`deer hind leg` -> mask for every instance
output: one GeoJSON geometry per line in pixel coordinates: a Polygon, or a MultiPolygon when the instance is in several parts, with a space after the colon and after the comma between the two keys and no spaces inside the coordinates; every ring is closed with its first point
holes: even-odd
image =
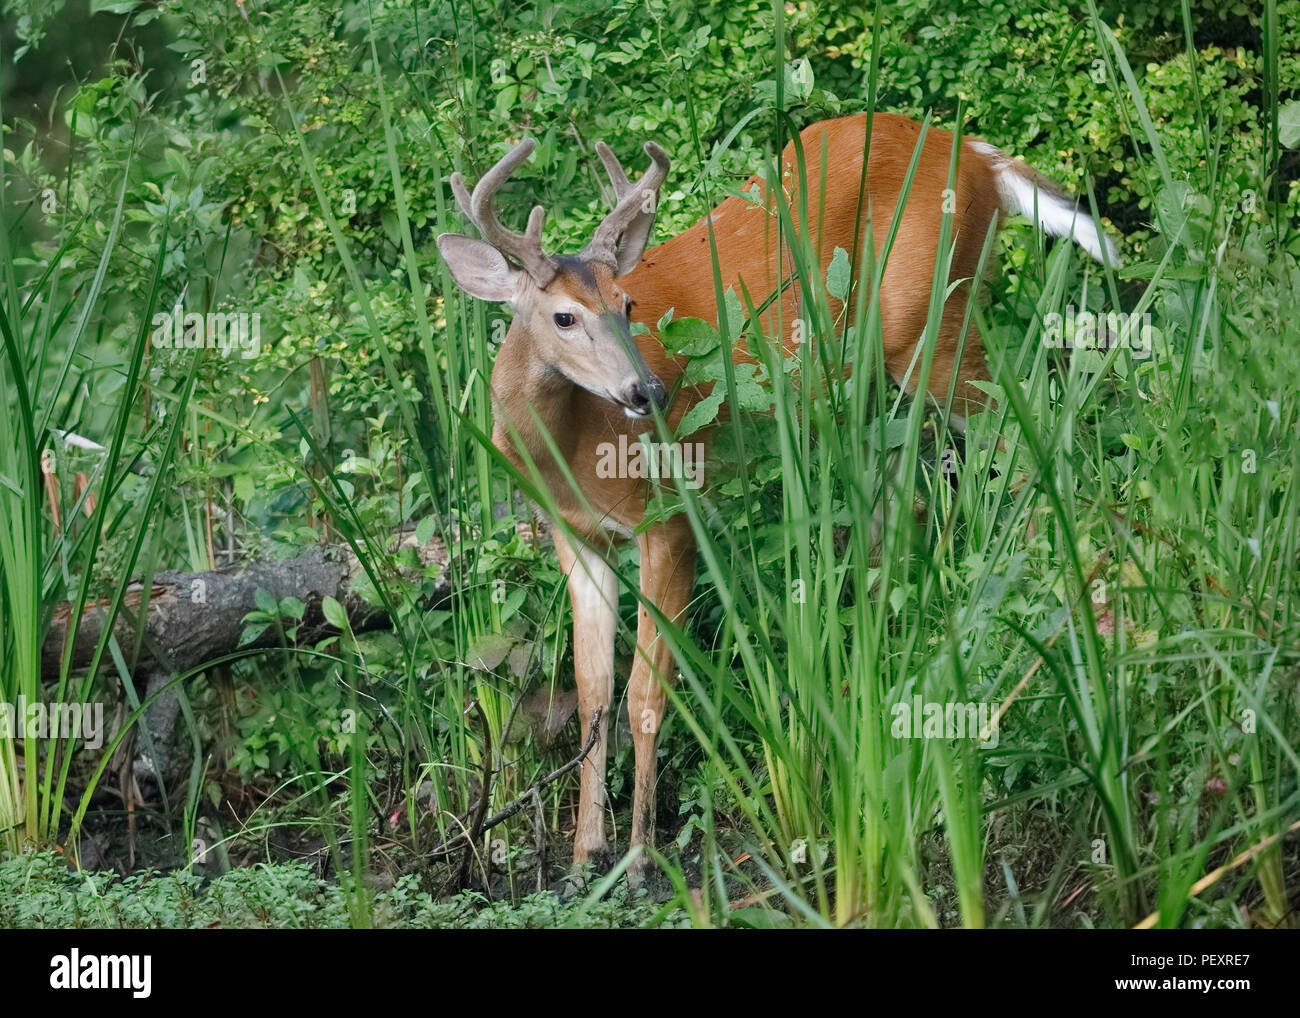
{"type": "MultiPolygon", "coordinates": [[[[954,431],[964,431],[967,417],[987,409],[988,395],[972,383],[989,381],[991,377],[983,344],[973,321],[968,328],[960,362],[956,362],[957,346],[960,340],[964,305],[959,299],[964,295],[959,293],[950,298],[938,331],[928,383],[928,390],[935,404],[944,405],[951,385],[953,393],[949,422],[954,431]],[[955,386],[951,381],[956,374],[955,386]]],[[[920,369],[920,357],[913,365],[914,346],[888,357],[887,367],[895,379],[902,380],[906,376],[906,388],[915,395],[920,369]]]]}
{"type": "Polygon", "coordinates": [[[941,349],[937,351],[932,368],[929,387],[936,400],[942,404],[946,400],[950,385],[954,388],[949,422],[954,431],[964,432],[967,418],[972,414],[984,411],[988,405],[989,395],[972,383],[989,381],[991,377],[983,345],[974,323],[970,325],[960,363],[954,365],[956,346],[960,339],[960,321],[946,318],[940,332],[941,349]],[[955,372],[956,382],[951,384],[955,372]]]}
{"type": "MultiPolygon", "coordinates": [[[[990,409],[990,396],[973,383],[990,381],[992,377],[984,347],[973,321],[969,328],[961,361],[954,367],[954,357],[960,334],[960,315],[948,314],[942,324],[931,373],[929,388],[935,400],[941,403],[945,400],[950,384],[954,391],[949,423],[952,431],[964,434],[968,416],[990,409]],[[950,383],[955,373],[956,383],[950,383]]],[[[998,451],[1006,451],[1006,442],[1000,435],[997,440],[998,451]]],[[[1022,476],[1015,488],[1026,479],[1022,476]]]]}
{"type": "MultiPolygon", "coordinates": [[[[987,409],[988,395],[972,383],[988,381],[991,377],[983,345],[973,321],[969,326],[960,362],[956,358],[965,308],[963,291],[950,298],[938,331],[928,382],[928,393],[932,405],[944,406],[951,386],[953,395],[947,424],[953,433],[965,433],[967,417],[987,409]]],[[[930,510],[915,489],[914,478],[905,473],[900,450],[887,452],[880,468],[884,490],[874,510],[870,525],[871,545],[874,557],[882,554],[887,517],[897,516],[903,505],[910,504],[911,525],[923,533],[930,510]]],[[[887,356],[886,365],[893,378],[903,384],[914,398],[919,385],[920,357],[914,345],[887,356]]]]}
{"type": "MultiPolygon", "coordinates": [[[[631,845],[654,845],[655,794],[657,777],[656,737],[664,716],[666,700],[665,685],[676,675],[669,641],[660,637],[653,615],[642,604],[639,609],[636,656],[630,675],[628,691],[628,714],[634,743],[635,761],[634,798],[631,845]]],[[[694,539],[687,519],[680,515],[643,533],[639,539],[641,588],[646,599],[657,606],[664,617],[675,622],[682,621],[691,596],[696,571],[694,539]]],[[[646,857],[642,856],[633,866],[639,870],[645,867],[646,857]]]]}
{"type": "Polygon", "coordinates": [[[579,811],[574,846],[574,862],[586,862],[606,848],[604,817],[605,801],[605,777],[611,704],[613,695],[614,644],[619,588],[618,579],[605,552],[585,545],[573,546],[556,531],[554,538],[560,564],[568,579],[568,588],[573,611],[573,645],[582,745],[587,745],[593,714],[598,708],[601,712],[597,739],[581,765],[579,811]]]}

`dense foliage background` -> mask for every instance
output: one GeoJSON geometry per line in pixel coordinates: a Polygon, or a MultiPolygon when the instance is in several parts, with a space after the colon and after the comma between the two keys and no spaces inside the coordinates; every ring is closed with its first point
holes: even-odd
{"type": "MultiPolygon", "coordinates": [[[[501,202],[506,218],[546,205],[548,250],[578,250],[607,207],[594,141],[639,168],[642,140],[658,140],[675,159],[656,229],[661,240],[687,227],[770,157],[779,131],[868,106],[907,113],[984,137],[1094,203],[1125,244],[1122,276],[1089,275],[1020,220],[1002,233],[982,331],[1027,382],[994,430],[1021,435],[1044,484],[1021,500],[983,480],[951,504],[936,493],[927,550],[896,574],[860,561],[837,573],[822,537],[860,523],[853,494],[828,486],[802,539],[792,530],[791,465],[769,419],[736,418],[749,436],[747,473],[710,494],[700,519],[721,538],[692,610],[680,708],[661,736],[660,832],[676,902],[695,922],[1069,925],[1132,923],[1157,910],[1162,924],[1286,925],[1298,894],[1296,843],[1280,837],[1298,816],[1296,546],[1300,164],[1300,0],[1088,3],[952,0],[866,4],[745,2],[369,3],[9,0],[3,34],[5,316],[13,356],[0,377],[11,415],[0,441],[23,435],[56,453],[60,478],[84,471],[101,492],[94,518],[52,531],[44,491],[0,465],[29,526],[3,556],[5,696],[36,690],[30,653],[59,603],[113,595],[129,577],[284,556],[319,541],[352,543],[371,565],[367,590],[394,618],[390,632],[329,638],[301,651],[242,653],[180,683],[186,765],[161,789],[112,791],[90,752],[40,756],[59,776],[42,804],[16,807],[10,845],[64,842],[72,823],[105,865],[133,861],[201,871],[306,854],[345,888],[352,921],[375,920],[369,888],[415,874],[430,896],[414,921],[439,922],[433,901],[467,875],[430,855],[477,800],[483,754],[501,754],[495,807],[573,754],[574,742],[512,727],[519,703],[562,699],[572,680],[561,578],[498,458],[475,436],[491,429],[486,380],[506,312],[455,295],[432,240],[457,220],[446,178],[477,177],[525,133],[540,144],[501,202]],[[1014,701],[996,752],[845,747],[829,697],[845,670],[870,685],[859,705],[948,682],[961,700],[1014,701]],[[1153,314],[1156,356],[1066,363],[1033,344],[1044,311],[1067,306],[1153,314]],[[261,349],[248,358],[148,346],[153,314],[177,307],[261,315],[261,349]],[[422,567],[387,544],[400,528],[447,542],[450,563],[422,567]],[[789,594],[791,569],[830,593],[811,618],[789,594]],[[1211,892],[1190,890],[1203,873],[1252,849],[1211,892]],[[51,428],[90,437],[110,454],[56,443],[51,428]],[[24,431],[18,375],[35,405],[24,431]],[[740,648],[765,632],[762,662],[740,648]]],[[[534,823],[526,816],[487,837],[469,882],[517,901],[533,882],[534,823]]],[[[106,647],[99,680],[68,675],[42,695],[139,703],[122,648],[106,647]]],[[[897,407],[875,449],[907,449],[924,484],[946,439],[897,407]]],[[[292,639],[303,604],[270,600],[247,625],[292,639]]],[[[609,777],[616,813],[630,799],[630,745],[623,720],[609,777]]],[[[562,843],[575,792],[564,782],[547,788],[545,826],[562,843]]],[[[60,497],[69,522],[80,505],[67,482],[60,497]]],[[[963,477],[989,471],[973,453],[963,477]]]]}

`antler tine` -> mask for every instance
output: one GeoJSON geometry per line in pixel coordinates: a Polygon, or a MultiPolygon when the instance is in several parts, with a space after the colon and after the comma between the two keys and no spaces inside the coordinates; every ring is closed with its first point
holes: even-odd
{"type": "Polygon", "coordinates": [[[616,204],[623,197],[630,186],[630,182],[621,164],[614,153],[605,142],[600,141],[595,144],[595,149],[614,187],[616,204]]]}
{"type": "Polygon", "coordinates": [[[644,205],[647,195],[655,196],[666,178],[670,167],[670,160],[665,150],[654,141],[648,141],[642,146],[652,162],[638,182],[630,182],[617,158],[604,142],[597,143],[596,150],[614,187],[616,198],[615,207],[605,218],[596,230],[588,247],[589,256],[616,265],[619,238],[638,217],[645,213],[644,205]]]}
{"type": "Polygon", "coordinates": [[[451,175],[450,181],[454,197],[464,216],[474,224],[474,218],[472,211],[471,199],[462,176],[458,171],[451,175]]]}
{"type": "Polygon", "coordinates": [[[542,251],[541,240],[545,211],[542,205],[535,206],[530,213],[525,233],[520,234],[505,228],[497,217],[493,202],[495,192],[531,154],[535,146],[534,139],[525,138],[481,178],[471,194],[467,191],[460,173],[452,174],[451,181],[453,193],[464,214],[478,229],[485,239],[503,254],[519,263],[540,287],[550,284],[557,271],[556,264],[542,251]]]}

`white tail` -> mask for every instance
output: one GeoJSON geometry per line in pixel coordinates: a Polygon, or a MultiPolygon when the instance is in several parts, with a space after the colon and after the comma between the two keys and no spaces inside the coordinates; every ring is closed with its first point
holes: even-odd
{"type": "Polygon", "coordinates": [[[1045,233],[1054,236],[1069,237],[1094,259],[1115,266],[1120,264],[1117,247],[1111,239],[1101,232],[1093,219],[1081,207],[1079,202],[1065,194],[1031,168],[984,142],[970,142],[971,147],[988,157],[993,163],[995,185],[1004,211],[1034,220],[1045,233]]]}

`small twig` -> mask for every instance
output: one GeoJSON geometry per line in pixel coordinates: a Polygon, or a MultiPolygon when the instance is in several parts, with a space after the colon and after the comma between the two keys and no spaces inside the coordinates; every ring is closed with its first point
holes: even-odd
{"type": "Polygon", "coordinates": [[[467,839],[475,839],[483,832],[491,829],[518,813],[531,800],[532,795],[580,766],[594,745],[598,735],[602,712],[600,707],[593,712],[589,735],[577,756],[531,785],[523,794],[501,810],[483,820],[476,831],[472,827],[449,840],[431,852],[427,857],[430,861],[445,857],[455,851],[461,842],[467,839]]]}
{"type": "Polygon", "coordinates": [[[481,783],[480,795],[471,824],[466,834],[467,846],[461,862],[459,878],[459,886],[465,886],[468,882],[472,860],[474,856],[474,847],[483,829],[483,825],[489,803],[494,772],[493,761],[493,743],[488,719],[480,701],[475,700],[473,705],[477,712],[483,729],[484,737],[481,783]]]}
{"type": "Polygon", "coordinates": [[[544,808],[539,789],[535,787],[531,789],[534,811],[534,844],[537,869],[536,883],[538,894],[544,890],[546,878],[546,849],[544,808]]]}

